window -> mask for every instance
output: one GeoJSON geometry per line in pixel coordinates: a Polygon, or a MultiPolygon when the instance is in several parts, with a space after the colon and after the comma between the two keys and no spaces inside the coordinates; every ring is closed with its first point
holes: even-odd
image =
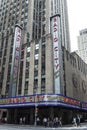
{"type": "Polygon", "coordinates": [[[35,51],[35,55],[39,53],[39,50],[37,48],[35,51]]]}
{"type": "Polygon", "coordinates": [[[5,65],[6,61],[6,57],[4,57],[3,60],[3,65],[5,65]]]}
{"type": "Polygon", "coordinates": [[[24,57],[24,50],[22,50],[21,53],[21,59],[25,58],[24,57]]]}
{"type": "Polygon", "coordinates": [[[42,43],[46,41],[46,38],[44,37],[42,37],[42,43]]]}
{"type": "Polygon", "coordinates": [[[0,51],[0,59],[2,56],[2,51],[0,51]]]}
{"type": "Polygon", "coordinates": [[[35,65],[38,65],[38,60],[36,58],[35,63],[35,65]]]}
{"type": "Polygon", "coordinates": [[[27,57],[30,57],[30,52],[27,52],[27,57]]]}
{"type": "Polygon", "coordinates": [[[29,78],[29,69],[26,69],[25,79],[26,77],[26,79],[29,78]]]}
{"type": "Polygon", "coordinates": [[[46,44],[42,45],[42,53],[45,52],[45,45],[46,44]]]}
{"type": "Polygon", "coordinates": [[[39,54],[36,54],[35,56],[35,60],[37,60],[39,56],[39,54]]]}
{"type": "Polygon", "coordinates": [[[11,46],[10,50],[10,54],[14,53],[13,52],[13,47],[11,46]]]}
{"type": "Polygon", "coordinates": [[[41,87],[45,87],[45,78],[42,78],[41,83],[41,87]]]}
{"type": "Polygon", "coordinates": [[[46,66],[42,67],[41,74],[41,75],[45,75],[45,67],[46,66]]]}
{"type": "Polygon", "coordinates": [[[30,63],[27,61],[26,62],[26,68],[28,68],[30,63]]]}
{"type": "Polygon", "coordinates": [[[26,81],[25,84],[25,89],[28,89],[28,81],[26,81]]]}
{"type": "Polygon", "coordinates": [[[46,34],[45,33],[45,23],[42,27],[42,35],[46,34]]]}
{"type": "Polygon", "coordinates": [[[24,91],[24,95],[27,95],[28,93],[28,89],[25,89],[24,91]]]}
{"type": "Polygon", "coordinates": [[[38,76],[38,70],[35,69],[34,72],[34,77],[38,76]]]}
{"type": "Polygon", "coordinates": [[[39,49],[39,44],[36,44],[35,47],[35,49],[39,49]]]}
{"type": "Polygon", "coordinates": [[[38,79],[35,79],[34,82],[34,87],[37,88],[38,86],[38,79]]]}

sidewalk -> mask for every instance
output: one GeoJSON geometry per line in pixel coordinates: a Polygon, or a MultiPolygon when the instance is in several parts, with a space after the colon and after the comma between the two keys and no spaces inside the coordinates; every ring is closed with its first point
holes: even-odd
{"type": "MultiPolygon", "coordinates": [[[[17,126],[24,127],[28,128],[26,127],[30,128],[28,127],[32,128],[33,126],[33,128],[37,127],[38,128],[42,128],[46,126],[40,125],[36,125],[38,126],[33,125],[23,124],[13,124],[1,123],[0,125],[12,126],[17,127],[15,126],[19,127],[17,126]]],[[[62,125],[62,127],[58,126],[59,127],[48,127],[48,126],[45,128],[58,128],[71,127],[73,128],[74,126],[72,124],[68,124],[66,125],[62,125]]],[[[81,123],[81,126],[87,125],[87,123],[81,123]]]]}

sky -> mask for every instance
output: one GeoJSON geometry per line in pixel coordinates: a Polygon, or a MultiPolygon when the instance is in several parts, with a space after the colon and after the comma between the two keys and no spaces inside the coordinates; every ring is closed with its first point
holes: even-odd
{"type": "Polygon", "coordinates": [[[83,29],[87,28],[87,0],[67,0],[68,10],[69,24],[70,37],[71,43],[71,51],[74,51],[78,49],[77,40],[77,36],[79,36],[79,31],[83,29]]]}

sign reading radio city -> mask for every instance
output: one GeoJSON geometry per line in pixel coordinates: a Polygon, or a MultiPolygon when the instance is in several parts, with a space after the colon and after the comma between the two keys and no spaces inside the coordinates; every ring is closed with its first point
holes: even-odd
{"type": "Polygon", "coordinates": [[[57,106],[61,106],[75,108],[79,108],[80,110],[80,101],[72,98],[66,97],[62,95],[55,94],[54,96],[54,94],[44,95],[38,94],[37,96],[35,95],[24,96],[20,96],[8,98],[0,99],[0,108],[4,108],[9,107],[7,108],[12,107],[17,107],[22,106],[20,107],[24,106],[22,107],[27,106],[35,106],[36,101],[38,105],[39,106],[43,105],[46,106],[51,106],[49,105],[53,106],[51,105],[55,106],[53,105],[57,106]]]}
{"type": "Polygon", "coordinates": [[[54,89],[56,94],[60,94],[61,93],[60,90],[60,58],[61,60],[60,55],[60,51],[61,45],[60,40],[61,42],[60,37],[60,15],[54,15],[56,16],[52,16],[51,19],[51,29],[53,44],[53,61],[54,69],[53,67],[54,71],[54,89]]]}
{"type": "Polygon", "coordinates": [[[18,72],[20,60],[20,56],[21,42],[21,34],[22,28],[18,25],[16,25],[15,28],[14,44],[13,51],[12,63],[11,74],[10,83],[10,87],[9,96],[15,96],[16,92],[17,81],[18,77],[18,72]]]}
{"type": "Polygon", "coordinates": [[[17,34],[16,37],[15,41],[16,39],[15,50],[14,63],[13,71],[14,73],[13,81],[15,81],[17,77],[18,68],[19,64],[20,54],[20,48],[21,34],[21,29],[17,27],[16,30],[17,34]]]}

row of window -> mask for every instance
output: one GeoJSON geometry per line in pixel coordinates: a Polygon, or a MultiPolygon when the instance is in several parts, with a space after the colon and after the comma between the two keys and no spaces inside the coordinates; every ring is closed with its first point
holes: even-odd
{"type": "Polygon", "coordinates": [[[86,75],[87,75],[87,67],[85,63],[83,61],[79,56],[75,56],[78,58],[76,58],[67,51],[66,52],[66,57],[67,61],[69,61],[73,66],[74,67],[78,69],[78,70],[82,72],[86,75]]]}

